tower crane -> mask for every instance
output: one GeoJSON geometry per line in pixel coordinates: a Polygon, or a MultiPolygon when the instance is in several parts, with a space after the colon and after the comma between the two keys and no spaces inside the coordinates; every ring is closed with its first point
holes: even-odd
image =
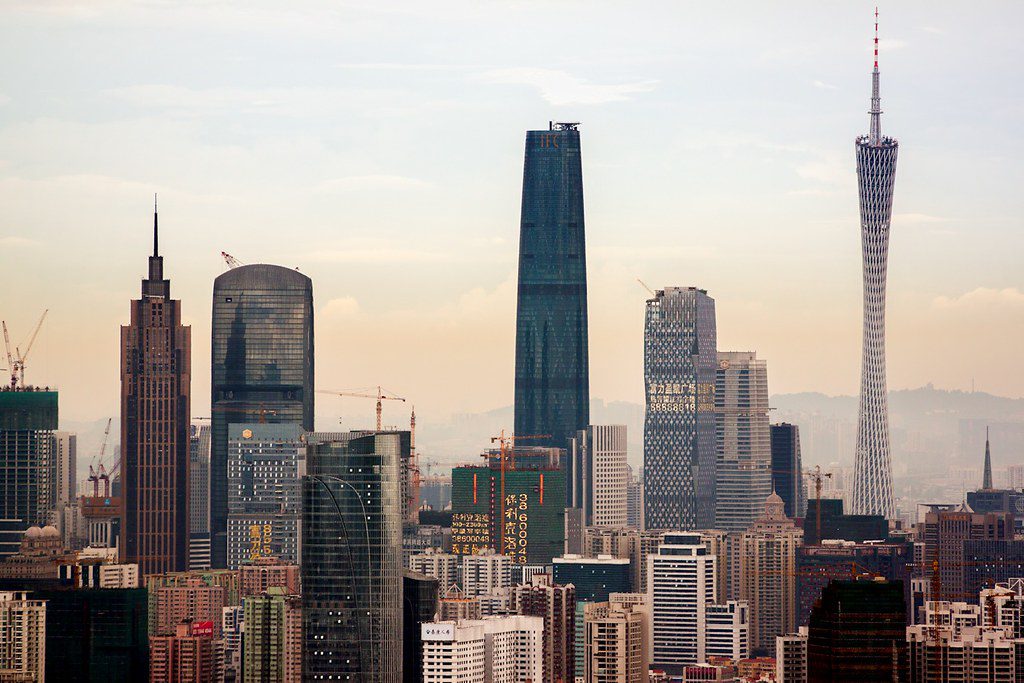
{"type": "MultiPolygon", "coordinates": [[[[105,429],[102,444],[98,456],[94,456],[93,461],[89,466],[89,475],[88,480],[93,486],[93,497],[99,496],[98,489],[100,478],[106,478],[106,473],[104,472],[102,463],[107,445],[112,422],[112,418],[109,418],[105,429]],[[95,472],[93,464],[98,461],[99,473],[95,472]]],[[[109,479],[106,484],[109,486],[109,479]]]]}
{"type": "Polygon", "coordinates": [[[650,288],[644,281],[637,277],[636,280],[652,297],[656,297],[655,291],[650,288]]]}
{"type": "Polygon", "coordinates": [[[23,353],[17,345],[12,353],[8,330],[5,320],[0,323],[2,325],[7,358],[8,368],[10,372],[10,388],[15,389],[19,384],[24,388],[24,373],[27,359],[35,340],[46,317],[48,308],[43,313],[35,327],[23,353]]]}
{"type": "Polygon", "coordinates": [[[376,398],[376,430],[381,432],[382,426],[382,400],[392,400],[404,402],[407,400],[392,393],[388,392],[378,385],[376,394],[372,394],[353,391],[346,391],[342,392],[325,390],[318,390],[317,393],[331,394],[336,396],[345,397],[376,398]]]}
{"type": "MultiPolygon", "coordinates": [[[[550,438],[552,435],[522,435],[506,434],[503,428],[499,435],[490,438],[491,444],[497,442],[499,446],[500,476],[500,510],[499,515],[501,519],[500,528],[500,548],[496,550],[500,554],[505,554],[504,537],[505,524],[504,520],[506,460],[511,448],[512,469],[515,470],[514,451],[515,442],[519,440],[550,438]]],[[[482,457],[489,458],[491,454],[485,453],[482,457]]]]}
{"type": "Polygon", "coordinates": [[[225,261],[229,269],[232,269],[241,266],[246,265],[226,252],[222,251],[221,254],[222,257],[225,261]]]}
{"type": "Polygon", "coordinates": [[[823,478],[832,478],[833,472],[822,472],[820,465],[816,465],[814,469],[806,471],[802,474],[808,477],[814,482],[815,490],[815,497],[817,502],[816,511],[816,523],[818,543],[821,544],[821,494],[823,478]]]}
{"type": "Polygon", "coordinates": [[[274,409],[269,409],[265,408],[263,403],[260,403],[256,409],[246,406],[233,406],[229,405],[223,406],[212,406],[211,411],[222,412],[258,413],[258,421],[261,425],[266,423],[266,415],[277,415],[278,411],[274,409]]]}

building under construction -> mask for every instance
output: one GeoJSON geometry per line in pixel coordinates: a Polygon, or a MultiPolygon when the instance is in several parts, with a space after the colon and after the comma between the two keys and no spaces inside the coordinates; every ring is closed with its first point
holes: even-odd
{"type": "Polygon", "coordinates": [[[510,557],[518,564],[550,564],[553,558],[563,554],[564,542],[566,479],[561,464],[563,449],[540,447],[517,447],[504,450],[496,449],[485,452],[486,465],[455,467],[452,472],[452,551],[458,554],[471,554],[488,546],[510,557]]]}
{"type": "Polygon", "coordinates": [[[56,470],[57,443],[54,433],[58,425],[58,393],[47,389],[18,386],[13,388],[5,387],[0,391],[0,520],[17,520],[21,532],[33,525],[45,525],[50,523],[49,515],[56,506],[57,485],[56,470]]]}

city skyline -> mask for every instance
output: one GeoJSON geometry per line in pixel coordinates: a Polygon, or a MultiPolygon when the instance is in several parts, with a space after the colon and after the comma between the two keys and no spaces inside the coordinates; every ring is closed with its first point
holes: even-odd
{"type": "MultiPolygon", "coordinates": [[[[490,66],[470,59],[473,45],[411,55],[385,40],[377,62],[361,62],[343,53],[296,86],[280,69],[216,95],[240,73],[232,60],[221,60],[208,78],[159,58],[150,74],[117,69],[54,77],[55,100],[22,78],[9,80],[0,98],[0,195],[8,209],[0,241],[14,266],[0,275],[0,289],[33,292],[5,302],[3,316],[20,341],[45,307],[51,309],[26,374],[29,381],[61,386],[62,417],[78,421],[117,414],[115,331],[146,243],[143,209],[154,189],[164,194],[165,253],[184,317],[200,341],[209,337],[208,298],[222,249],[244,260],[296,265],[317,282],[318,385],[337,389],[381,383],[413,398],[424,421],[509,404],[513,372],[488,372],[513,358],[516,230],[521,131],[541,120],[580,120],[587,139],[591,396],[639,402],[642,395],[642,279],[653,286],[699,284],[716,293],[722,348],[754,347],[773,366],[772,390],[856,393],[859,286],[851,136],[863,130],[863,78],[870,68],[868,8],[817,9],[807,5],[799,29],[767,10],[748,9],[768,27],[741,50],[720,30],[699,31],[701,39],[681,47],[653,24],[645,47],[624,38],[625,57],[614,69],[592,47],[616,11],[598,7],[593,17],[579,17],[582,37],[543,67],[517,48],[490,66]],[[318,97],[333,112],[345,87],[357,90],[357,101],[382,114],[369,138],[386,129],[398,139],[382,146],[355,143],[313,115],[311,139],[295,127],[318,97]],[[309,152],[309,172],[295,173],[289,153],[263,143],[242,154],[258,132],[277,134],[309,152]],[[430,143],[413,140],[423,125],[390,126],[401,107],[419,107],[435,130],[430,143]],[[742,105],[749,71],[765,82],[755,90],[770,103],[753,116],[742,105]],[[439,139],[462,139],[461,151],[439,165],[429,165],[439,139]],[[37,267],[41,260],[88,285],[71,291],[37,267]],[[64,151],[44,162],[25,143],[42,135],[64,151]],[[415,206],[416,218],[374,208],[392,196],[415,206]],[[706,89],[689,72],[698,63],[715,84],[706,89]],[[227,142],[215,144],[197,134],[206,123],[227,142]],[[277,209],[266,202],[268,183],[281,186],[277,209]],[[179,157],[216,172],[186,173],[179,157]],[[145,168],[130,160],[139,146],[147,150],[145,168]],[[464,392],[437,391],[452,376],[464,392]],[[501,97],[517,105],[489,117],[501,97]],[[815,370],[827,361],[837,369],[826,378],[815,370]],[[417,344],[410,348],[404,329],[416,327],[417,344]],[[808,26],[830,33],[825,46],[808,26]],[[673,234],[692,236],[682,248],[673,234]]],[[[1018,45],[1009,45],[988,7],[966,16],[931,6],[927,25],[909,6],[882,7],[891,38],[884,39],[890,124],[915,151],[901,160],[901,190],[896,202],[889,308],[889,382],[892,389],[934,383],[1018,397],[1021,376],[1003,339],[1020,337],[1024,300],[1013,254],[1018,253],[1015,149],[1021,138],[1006,119],[1020,105],[1018,45]],[[986,51],[964,49],[956,36],[987,20],[986,51]],[[978,107],[946,112],[950,82],[978,107]],[[949,165],[948,138],[954,133],[973,140],[949,165]],[[954,350],[984,345],[994,350],[967,363],[954,350]],[[923,333],[936,339],[927,349],[916,344],[923,333]],[[977,168],[967,181],[957,169],[977,168]]],[[[21,32],[1,50],[17,73],[43,76],[72,57],[55,43],[42,64],[26,64],[22,41],[50,30],[72,32],[99,25],[118,35],[167,19],[161,12],[114,3],[85,10],[58,3],[41,12],[24,3],[4,10],[21,32]]],[[[232,29],[212,8],[194,7],[162,30],[172,46],[201,29],[226,33],[242,51],[280,14],[269,9],[232,29]]],[[[417,15],[345,7],[376,31],[407,32],[417,15]]],[[[194,372],[194,415],[209,415],[205,373],[194,372]]],[[[309,45],[327,49],[302,8],[282,17],[313,33],[309,45]]],[[[718,16],[711,8],[691,8],[687,20],[713,30],[718,16]]],[[[510,9],[504,17],[513,35],[527,35],[523,16],[510,9]]],[[[193,368],[207,365],[209,347],[197,342],[193,368]]],[[[651,13],[671,24],[673,10],[655,3],[651,13]]],[[[336,420],[338,409],[321,405],[318,420],[336,420]]],[[[101,50],[85,63],[109,67],[101,50]]]]}

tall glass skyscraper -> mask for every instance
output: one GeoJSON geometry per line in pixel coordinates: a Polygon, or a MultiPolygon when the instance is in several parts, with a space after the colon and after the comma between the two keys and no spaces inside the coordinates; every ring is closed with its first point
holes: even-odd
{"type": "Polygon", "coordinates": [[[582,174],[579,132],[575,123],[556,123],[544,131],[527,131],[521,217],[515,377],[515,434],[551,435],[546,439],[530,440],[530,445],[567,448],[570,438],[589,425],[589,380],[586,263],[582,174]]]}
{"type": "Polygon", "coordinates": [[[341,435],[309,435],[308,473],[303,480],[303,509],[301,573],[303,606],[304,678],[308,680],[328,679],[361,681],[365,683],[398,683],[402,680],[403,630],[401,533],[402,511],[399,470],[403,435],[397,432],[385,433],[354,432],[341,435]]]}
{"type": "Polygon", "coordinates": [[[211,563],[214,568],[227,567],[227,467],[228,425],[243,423],[297,423],[306,431],[313,430],[314,382],[313,296],[311,279],[298,271],[273,265],[260,264],[237,267],[222,274],[214,281],[212,335],[211,428],[210,499],[211,563]]]}
{"type": "Polygon", "coordinates": [[[742,532],[763,516],[765,502],[772,490],[769,416],[769,400],[766,361],[757,359],[755,352],[719,352],[716,376],[715,401],[717,414],[716,435],[716,516],[715,528],[730,532],[742,532]]]}
{"type": "Polygon", "coordinates": [[[154,241],[148,276],[142,283],[140,299],[132,301],[130,324],[121,328],[121,431],[124,504],[123,546],[125,562],[138,564],[141,575],[187,570],[189,535],[189,489],[191,329],[181,323],[181,302],[170,297],[170,283],[163,275],[163,260],[158,251],[157,216],[154,210],[154,241]]]}
{"type": "Polygon", "coordinates": [[[855,144],[859,192],[863,266],[863,340],[861,384],[852,509],[852,514],[883,515],[889,520],[895,517],[890,449],[885,354],[885,312],[888,245],[898,147],[898,141],[881,135],[878,56],[877,13],[876,9],[874,59],[869,135],[857,137],[855,144]]]}
{"type": "Polygon", "coordinates": [[[644,362],[646,405],[644,440],[644,488],[645,528],[684,530],[711,528],[715,521],[716,447],[715,387],[717,362],[715,302],[705,291],[694,287],[667,287],[647,301],[644,348],[644,362]]]}

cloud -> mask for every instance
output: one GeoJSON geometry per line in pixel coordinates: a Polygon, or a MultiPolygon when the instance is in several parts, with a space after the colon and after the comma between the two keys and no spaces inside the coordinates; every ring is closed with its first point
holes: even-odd
{"type": "Polygon", "coordinates": [[[581,105],[599,104],[629,100],[633,94],[653,91],[657,80],[636,81],[632,83],[610,84],[594,84],[563,71],[543,68],[517,67],[487,71],[478,78],[484,82],[494,84],[528,85],[538,89],[542,97],[550,104],[557,106],[574,104],[581,105]]]}
{"type": "Polygon", "coordinates": [[[359,314],[361,309],[358,301],[354,297],[346,296],[329,300],[323,307],[320,312],[320,319],[327,319],[331,320],[352,318],[359,314]]]}
{"type": "Polygon", "coordinates": [[[349,176],[326,180],[316,185],[313,189],[313,193],[326,193],[377,190],[392,190],[430,187],[431,183],[419,179],[399,175],[379,174],[367,174],[369,175],[349,176]]]}
{"type": "Polygon", "coordinates": [[[837,90],[838,86],[818,80],[814,80],[812,83],[813,86],[820,89],[833,90],[837,90]]]}
{"type": "Polygon", "coordinates": [[[932,303],[933,308],[948,310],[957,309],[965,310],[969,309],[997,307],[1002,308],[1024,308],[1024,292],[1014,287],[1000,289],[979,287],[961,295],[952,297],[940,296],[935,298],[932,303]]]}
{"type": "Polygon", "coordinates": [[[5,247],[32,247],[41,245],[40,241],[18,236],[5,236],[0,238],[0,246],[5,247]]]}

